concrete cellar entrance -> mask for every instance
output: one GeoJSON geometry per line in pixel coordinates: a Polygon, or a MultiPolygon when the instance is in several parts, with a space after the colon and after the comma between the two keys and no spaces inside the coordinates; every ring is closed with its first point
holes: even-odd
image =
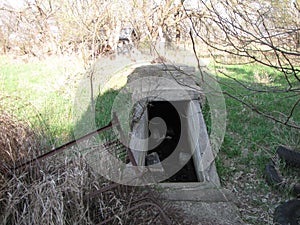
{"type": "Polygon", "coordinates": [[[221,186],[216,169],[213,154],[210,145],[206,126],[203,117],[200,104],[200,99],[204,97],[200,87],[195,83],[194,78],[195,68],[182,65],[172,65],[156,64],[137,67],[128,77],[129,88],[132,94],[132,101],[136,103],[132,111],[133,117],[131,125],[131,133],[129,146],[132,151],[136,161],[139,166],[147,166],[153,176],[154,181],[162,183],[201,183],[210,184],[215,187],[221,186]]]}

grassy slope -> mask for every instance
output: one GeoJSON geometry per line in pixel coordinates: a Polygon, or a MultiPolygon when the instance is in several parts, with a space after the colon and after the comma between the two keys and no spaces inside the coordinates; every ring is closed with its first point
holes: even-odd
{"type": "MultiPolygon", "coordinates": [[[[55,145],[58,145],[70,139],[70,136],[72,128],[72,115],[73,95],[76,84],[72,79],[81,69],[74,59],[68,59],[50,58],[44,61],[39,61],[27,63],[20,61],[13,60],[7,57],[1,56],[0,61],[0,94],[6,96],[16,96],[20,98],[25,102],[30,102],[37,110],[41,114],[43,121],[48,127],[49,134],[52,138],[55,145]]],[[[16,101],[12,106],[13,108],[17,108],[18,103],[16,101]]],[[[30,111],[29,107],[24,109],[29,111],[30,111]]]]}
{"type": "MultiPolygon", "coordinates": [[[[254,112],[239,102],[229,97],[226,97],[226,103],[228,116],[227,131],[222,149],[228,158],[233,158],[238,157],[249,166],[255,162],[262,170],[265,160],[272,157],[276,146],[280,144],[287,145],[293,147],[299,147],[300,143],[299,131],[284,126],[274,122],[254,112]]],[[[292,94],[280,93],[257,93],[247,90],[235,81],[219,74],[219,78],[222,85],[222,89],[236,96],[241,96],[242,99],[253,104],[262,111],[270,113],[277,116],[279,112],[287,114],[298,98],[298,95],[287,99],[286,97],[292,94]]],[[[226,74],[230,74],[234,78],[251,88],[258,90],[264,90],[281,86],[285,83],[280,74],[271,70],[272,69],[256,66],[231,66],[224,68],[226,74]],[[257,77],[264,77],[268,74],[268,81],[262,81],[257,77]]],[[[300,122],[300,115],[296,109],[293,119],[300,122]]]]}

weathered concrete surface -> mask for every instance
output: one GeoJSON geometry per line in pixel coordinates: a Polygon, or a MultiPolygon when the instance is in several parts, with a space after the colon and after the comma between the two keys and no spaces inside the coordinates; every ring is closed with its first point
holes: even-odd
{"type": "MultiPolygon", "coordinates": [[[[176,149],[189,149],[193,151],[193,160],[197,176],[199,181],[213,182],[217,186],[221,186],[215,165],[215,157],[210,142],[205,122],[203,118],[202,111],[200,106],[201,98],[205,98],[201,88],[197,83],[197,79],[195,68],[184,65],[159,64],[153,65],[146,65],[136,68],[128,77],[128,85],[126,86],[132,94],[132,101],[137,103],[134,110],[134,114],[132,124],[132,131],[130,141],[130,147],[139,166],[145,166],[145,158],[148,147],[148,143],[145,141],[149,135],[148,130],[149,119],[147,113],[148,104],[153,101],[166,101],[171,102],[181,116],[182,127],[187,126],[185,129],[186,140],[181,142],[182,146],[178,145],[176,149]]],[[[172,165],[177,165],[175,161],[168,163],[168,159],[161,164],[168,168],[172,165]]]]}
{"type": "Polygon", "coordinates": [[[245,224],[241,219],[238,213],[236,206],[231,202],[214,202],[206,203],[208,202],[185,201],[172,201],[173,205],[182,209],[187,218],[192,218],[194,222],[193,224],[206,225],[240,225],[245,224]]]}
{"type": "Polygon", "coordinates": [[[192,218],[195,224],[207,224],[230,225],[236,225],[245,224],[240,217],[236,203],[236,199],[234,195],[229,190],[220,188],[214,188],[212,184],[198,182],[200,183],[166,183],[158,185],[162,188],[162,195],[165,199],[169,201],[176,207],[182,209],[187,218],[192,218]]]}
{"type": "Polygon", "coordinates": [[[136,97],[138,100],[141,96],[146,97],[150,100],[152,99],[157,100],[158,98],[165,99],[169,101],[184,100],[184,99],[189,100],[194,99],[205,98],[201,88],[197,85],[195,81],[198,78],[195,75],[195,69],[196,68],[182,65],[162,64],[156,64],[152,65],[146,65],[136,68],[128,77],[127,84],[133,83],[135,84],[133,97],[136,97]]]}

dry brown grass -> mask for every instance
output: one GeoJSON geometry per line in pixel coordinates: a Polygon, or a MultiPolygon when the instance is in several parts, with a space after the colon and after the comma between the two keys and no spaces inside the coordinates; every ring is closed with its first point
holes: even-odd
{"type": "MultiPolygon", "coordinates": [[[[38,153],[38,144],[35,138],[35,134],[29,126],[29,125],[24,122],[20,121],[15,117],[2,110],[0,113],[0,189],[5,188],[6,185],[10,185],[6,182],[6,178],[10,169],[14,167],[18,163],[24,162],[27,159],[32,157],[38,153]]],[[[0,195],[1,198],[1,192],[0,195]]]]}
{"type": "Polygon", "coordinates": [[[36,150],[36,145],[34,132],[31,129],[26,123],[19,121],[13,116],[4,111],[0,112],[0,157],[3,163],[8,164],[12,166],[15,162],[26,158],[30,153],[30,149],[36,150]]]}
{"type": "Polygon", "coordinates": [[[142,203],[151,203],[158,204],[174,222],[180,224],[183,218],[181,214],[168,205],[162,204],[154,192],[146,191],[142,188],[123,186],[119,186],[99,194],[90,197],[90,194],[110,184],[92,171],[84,158],[77,157],[70,162],[58,160],[58,158],[45,161],[42,164],[28,167],[21,171],[17,171],[6,178],[6,183],[5,188],[1,189],[2,198],[0,200],[0,207],[1,211],[0,220],[5,224],[30,224],[34,225],[43,224],[100,224],[105,221],[108,221],[103,224],[167,224],[160,215],[158,209],[152,205],[139,205],[142,203]]]}
{"type": "Polygon", "coordinates": [[[47,128],[38,111],[32,104],[18,97],[9,96],[0,94],[0,159],[2,164],[9,164],[10,167],[17,162],[26,160],[39,154],[46,148],[49,148],[48,138],[46,134],[46,130],[47,128]]]}
{"type": "Polygon", "coordinates": [[[41,153],[42,148],[46,146],[46,141],[40,141],[44,135],[33,124],[31,118],[29,118],[28,110],[27,109],[32,106],[28,104],[17,103],[16,98],[5,96],[0,96],[0,189],[4,183],[4,179],[10,169],[15,167],[16,165],[24,162],[27,160],[32,158],[41,153]]]}
{"type": "Polygon", "coordinates": [[[71,164],[65,165],[63,168],[57,161],[51,161],[38,165],[32,165],[19,171],[15,171],[7,176],[5,186],[1,191],[3,197],[0,203],[2,210],[1,220],[5,224],[91,224],[87,215],[88,208],[83,196],[86,192],[94,183],[94,178],[90,175],[86,164],[79,160],[71,164]]]}
{"type": "Polygon", "coordinates": [[[183,216],[169,205],[162,202],[153,190],[142,188],[123,186],[112,188],[107,191],[91,196],[90,194],[98,190],[111,184],[91,168],[89,161],[79,154],[74,155],[74,149],[64,154],[59,154],[18,169],[16,166],[21,162],[31,159],[39,154],[41,145],[34,129],[27,123],[2,110],[0,116],[1,125],[0,130],[0,151],[1,163],[0,178],[2,183],[0,183],[0,208],[1,212],[0,217],[1,224],[13,225],[14,224],[29,224],[33,225],[44,224],[100,224],[106,222],[103,224],[166,224],[160,213],[159,209],[163,209],[167,216],[171,218],[174,224],[182,224],[183,216]]]}

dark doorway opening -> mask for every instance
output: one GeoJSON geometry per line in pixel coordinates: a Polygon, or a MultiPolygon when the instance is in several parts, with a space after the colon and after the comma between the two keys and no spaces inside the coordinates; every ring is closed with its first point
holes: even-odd
{"type": "MultiPolygon", "coordinates": [[[[188,126],[186,115],[186,110],[188,106],[188,101],[176,101],[172,102],[164,101],[154,101],[149,103],[147,108],[148,112],[148,117],[151,124],[149,124],[150,129],[149,130],[149,146],[156,146],[147,152],[147,155],[153,156],[153,152],[157,157],[158,156],[160,163],[171,155],[179,144],[180,147],[181,143],[185,143],[185,147],[180,152],[178,155],[177,160],[174,160],[174,163],[180,163],[180,158],[184,158],[188,155],[191,156],[191,150],[186,148],[186,143],[189,143],[188,130],[187,132],[188,126]],[[160,123],[151,122],[155,120],[155,118],[159,118],[165,122],[166,128],[163,129],[162,124],[160,123]]],[[[179,171],[164,182],[198,182],[198,181],[192,157],[179,171]]],[[[150,162],[146,160],[146,165],[149,165],[157,163],[157,160],[150,162]]]]}

